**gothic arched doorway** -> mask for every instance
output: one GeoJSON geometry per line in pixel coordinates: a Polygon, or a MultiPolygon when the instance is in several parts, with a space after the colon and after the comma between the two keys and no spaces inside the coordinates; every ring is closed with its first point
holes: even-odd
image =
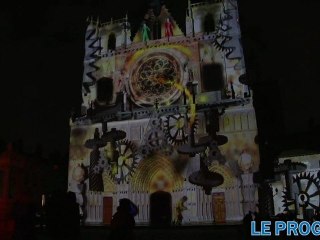
{"type": "Polygon", "coordinates": [[[170,193],[162,191],[158,191],[151,194],[150,199],[150,224],[153,226],[170,226],[172,217],[172,198],[170,193]]]}

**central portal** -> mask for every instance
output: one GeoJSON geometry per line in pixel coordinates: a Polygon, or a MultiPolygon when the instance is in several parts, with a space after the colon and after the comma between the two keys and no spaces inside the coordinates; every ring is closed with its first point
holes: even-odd
{"type": "Polygon", "coordinates": [[[172,215],[172,198],[170,193],[162,191],[158,191],[151,194],[150,199],[150,225],[160,227],[165,226],[169,226],[171,225],[172,215]]]}

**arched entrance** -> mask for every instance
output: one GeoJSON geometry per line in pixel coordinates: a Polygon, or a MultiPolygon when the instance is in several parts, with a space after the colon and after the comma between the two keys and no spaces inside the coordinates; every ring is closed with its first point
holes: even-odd
{"type": "Polygon", "coordinates": [[[170,226],[172,218],[172,198],[170,193],[162,191],[158,191],[151,194],[150,199],[150,224],[153,226],[159,226],[157,227],[166,226],[170,226]]]}

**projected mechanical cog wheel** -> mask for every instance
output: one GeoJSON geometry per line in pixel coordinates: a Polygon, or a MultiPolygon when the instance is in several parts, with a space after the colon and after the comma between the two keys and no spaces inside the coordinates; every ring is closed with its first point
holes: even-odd
{"type": "Polygon", "coordinates": [[[138,163],[139,159],[138,155],[136,153],[136,148],[133,143],[128,140],[123,140],[116,142],[115,152],[116,151],[117,151],[119,155],[118,159],[116,163],[116,166],[112,166],[111,172],[110,173],[112,178],[118,183],[127,183],[132,176],[136,167],[138,163]]]}
{"type": "MultiPolygon", "coordinates": [[[[176,114],[178,115],[171,115],[167,116],[164,122],[164,129],[165,135],[168,140],[169,143],[176,145],[180,145],[184,144],[188,142],[188,133],[187,131],[189,122],[189,118],[180,114],[176,114]]],[[[197,120],[196,118],[194,126],[191,131],[196,131],[197,125],[197,120]]]]}
{"type": "MultiPolygon", "coordinates": [[[[293,183],[292,190],[297,199],[299,206],[304,208],[305,210],[308,206],[316,210],[319,210],[320,185],[319,180],[314,176],[309,173],[303,172],[304,173],[300,173],[293,177],[293,183]]],[[[283,198],[285,199],[283,201],[285,209],[288,210],[292,207],[294,207],[295,201],[291,199],[287,190],[285,190],[283,198]]]]}
{"type": "Polygon", "coordinates": [[[151,151],[147,145],[142,145],[138,150],[138,155],[142,158],[144,158],[148,156],[151,152],[151,151]]]}
{"type": "Polygon", "coordinates": [[[152,130],[148,131],[147,136],[145,140],[145,143],[148,147],[150,151],[155,151],[159,150],[166,144],[166,140],[163,131],[160,129],[150,129],[152,130]]]}
{"type": "Polygon", "coordinates": [[[188,121],[185,117],[180,114],[176,115],[171,115],[167,116],[165,121],[164,122],[164,128],[165,134],[167,138],[170,143],[175,145],[179,145],[187,143],[188,139],[188,135],[186,131],[186,130],[188,126],[188,121]]]}

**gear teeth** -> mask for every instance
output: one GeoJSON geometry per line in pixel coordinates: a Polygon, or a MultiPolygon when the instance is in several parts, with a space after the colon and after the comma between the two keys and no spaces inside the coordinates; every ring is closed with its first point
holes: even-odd
{"type": "MultiPolygon", "coordinates": [[[[299,180],[301,183],[301,180],[306,180],[308,181],[308,185],[309,185],[311,181],[311,185],[312,183],[317,189],[317,191],[320,191],[320,181],[318,177],[309,172],[300,172],[302,173],[298,173],[292,177],[293,179],[293,183],[297,183],[299,180]]],[[[283,200],[281,201],[285,210],[288,210],[291,205],[296,203],[290,199],[289,193],[287,188],[285,188],[283,192],[283,197],[282,195],[283,200]]],[[[306,207],[309,203],[309,200],[302,203],[300,203],[300,206],[306,207]]],[[[319,207],[320,206],[315,207],[318,209],[319,207]]],[[[300,190],[303,191],[305,190],[300,190]]],[[[307,194],[309,193],[304,193],[307,194]]]]}
{"type": "Polygon", "coordinates": [[[128,139],[124,139],[117,142],[116,143],[116,148],[119,152],[119,156],[120,156],[126,152],[122,152],[121,146],[124,145],[126,146],[126,150],[127,152],[129,148],[132,154],[132,163],[130,164],[130,168],[128,173],[127,174],[120,177],[116,177],[116,175],[113,175],[111,170],[109,173],[110,177],[118,184],[123,183],[129,183],[129,181],[128,179],[133,176],[134,172],[134,169],[137,167],[138,161],[137,162],[138,157],[137,152],[137,148],[135,144],[129,140],[128,139]]]}
{"type": "Polygon", "coordinates": [[[146,146],[148,145],[144,145],[140,147],[138,151],[141,156],[143,157],[147,157],[150,153],[150,151],[148,147],[146,146]]]}
{"type": "Polygon", "coordinates": [[[309,171],[306,175],[306,177],[310,179],[311,177],[311,175],[309,171]]]}
{"type": "MultiPolygon", "coordinates": [[[[186,144],[188,141],[188,134],[186,130],[185,130],[187,122],[191,121],[190,120],[190,118],[188,117],[186,122],[186,117],[180,114],[177,114],[173,115],[168,115],[164,121],[164,130],[165,136],[169,143],[173,144],[177,146],[179,145],[186,144]],[[173,129],[177,130],[176,131],[175,133],[179,132],[178,131],[182,131],[184,135],[184,137],[180,139],[181,138],[177,139],[177,136],[176,136],[170,132],[173,129]],[[176,127],[175,129],[174,125],[178,122],[176,121],[181,121],[179,120],[184,119],[185,123],[184,122],[184,126],[178,128],[176,127]],[[170,119],[174,119],[173,123],[171,123],[170,119]]],[[[198,121],[199,120],[195,119],[192,131],[194,131],[195,132],[198,125],[198,121]]]]}
{"type": "Polygon", "coordinates": [[[157,127],[161,128],[162,120],[161,118],[154,118],[150,119],[151,124],[153,127],[157,127]]]}
{"type": "Polygon", "coordinates": [[[293,182],[295,183],[297,181],[297,177],[295,176],[293,176],[293,182]]]}
{"type": "Polygon", "coordinates": [[[289,192],[287,188],[284,188],[283,193],[283,197],[282,195],[283,200],[281,202],[283,203],[282,207],[284,207],[287,212],[289,210],[289,206],[293,204],[294,204],[294,200],[293,202],[289,202],[289,192]]]}

